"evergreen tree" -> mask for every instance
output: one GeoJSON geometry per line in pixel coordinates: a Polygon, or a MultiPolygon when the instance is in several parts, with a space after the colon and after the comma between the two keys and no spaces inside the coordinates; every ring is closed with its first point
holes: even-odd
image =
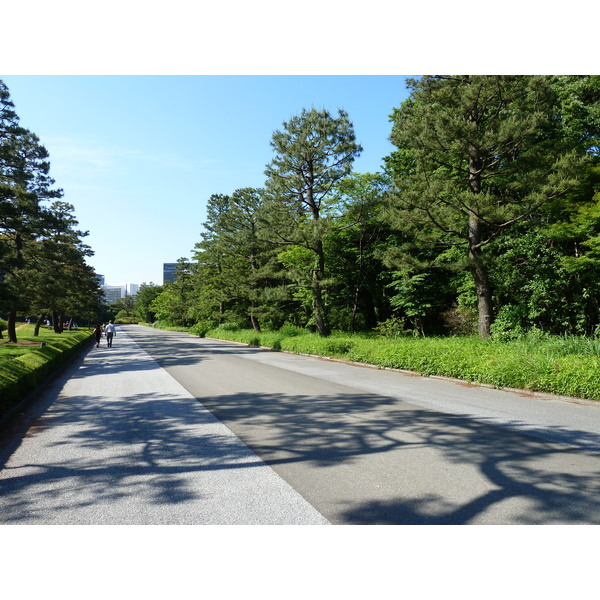
{"type": "Polygon", "coordinates": [[[150,307],[151,304],[156,297],[163,291],[162,286],[157,285],[152,282],[149,283],[143,282],[140,287],[135,297],[135,313],[142,322],[149,323],[153,323],[155,320],[155,313],[150,307]]]}
{"type": "Polygon", "coordinates": [[[43,203],[62,197],[62,190],[52,188],[54,181],[49,174],[48,154],[36,135],[18,125],[18,118],[6,86],[0,81],[0,270],[2,277],[0,284],[0,306],[8,312],[8,337],[10,342],[17,342],[15,323],[17,311],[27,309],[23,296],[19,292],[19,278],[26,267],[24,248],[53,227],[52,214],[43,208],[43,203]]]}
{"type": "Polygon", "coordinates": [[[274,200],[268,214],[271,231],[271,240],[278,243],[306,249],[313,257],[305,267],[305,278],[311,292],[314,321],[318,332],[324,336],[330,333],[323,294],[323,285],[326,275],[324,240],[328,231],[328,224],[326,205],[335,185],[349,173],[355,157],[363,150],[356,141],[353,127],[345,111],[339,110],[336,118],[327,111],[313,109],[303,111],[283,124],[283,129],[274,132],[271,143],[275,156],[264,173],[268,176],[267,187],[274,200]]]}
{"type": "Polygon", "coordinates": [[[561,84],[557,78],[548,76],[429,76],[408,82],[412,90],[410,97],[400,108],[394,110],[391,140],[398,148],[394,161],[397,195],[393,222],[396,227],[423,233],[423,239],[441,248],[459,245],[465,249],[466,266],[472,275],[476,290],[479,319],[478,331],[482,337],[489,335],[493,316],[488,256],[483,249],[515,224],[537,214],[543,205],[565,195],[576,186],[582,177],[582,169],[589,156],[584,145],[566,126],[567,122],[575,128],[576,119],[566,119],[561,106],[561,84]]]}
{"type": "Polygon", "coordinates": [[[334,231],[326,240],[327,263],[334,283],[330,296],[332,304],[331,320],[336,328],[354,331],[358,329],[373,329],[379,320],[386,318],[389,307],[386,302],[381,251],[391,233],[388,226],[379,218],[390,187],[390,180],[386,174],[352,173],[337,184],[335,189],[336,203],[339,213],[334,231]]]}

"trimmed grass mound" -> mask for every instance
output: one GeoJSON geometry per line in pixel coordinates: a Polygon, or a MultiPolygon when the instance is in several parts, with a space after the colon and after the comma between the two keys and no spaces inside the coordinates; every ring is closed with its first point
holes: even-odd
{"type": "Polygon", "coordinates": [[[33,336],[34,325],[21,327],[18,332],[19,345],[7,344],[5,339],[0,341],[0,418],[16,405],[31,391],[40,384],[93,338],[93,329],[80,329],[72,331],[65,331],[61,334],[57,334],[48,329],[41,329],[37,338],[33,336]]]}

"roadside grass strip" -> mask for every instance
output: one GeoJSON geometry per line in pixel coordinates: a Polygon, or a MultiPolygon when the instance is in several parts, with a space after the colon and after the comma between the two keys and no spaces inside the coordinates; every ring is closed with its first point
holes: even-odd
{"type": "Polygon", "coordinates": [[[79,329],[75,331],[64,331],[61,335],[47,329],[41,329],[37,338],[33,336],[34,325],[19,328],[18,337],[19,343],[28,343],[32,345],[11,345],[4,343],[0,344],[0,418],[21,401],[25,396],[39,385],[86,344],[93,336],[92,329],[79,329]]]}
{"type": "MultiPolygon", "coordinates": [[[[466,382],[489,385],[499,388],[511,388],[600,401],[600,339],[572,336],[552,336],[534,332],[513,340],[492,338],[483,340],[476,336],[434,337],[408,337],[387,338],[372,334],[336,334],[323,338],[318,335],[300,330],[289,332],[283,330],[258,332],[244,329],[233,330],[219,328],[201,332],[203,337],[234,341],[289,352],[335,358],[387,368],[411,371],[426,376],[438,376],[458,379],[466,382]]],[[[190,333],[198,335],[192,327],[190,333]]]]}

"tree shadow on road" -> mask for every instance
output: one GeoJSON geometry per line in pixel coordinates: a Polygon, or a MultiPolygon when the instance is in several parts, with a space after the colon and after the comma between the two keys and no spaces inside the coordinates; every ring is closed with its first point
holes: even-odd
{"type": "MultiPolygon", "coordinates": [[[[600,523],[600,456],[455,415],[441,413],[387,397],[351,391],[326,395],[243,393],[196,398],[208,411],[190,397],[156,393],[123,394],[119,399],[92,393],[61,399],[59,381],[55,400],[48,401],[31,416],[29,436],[44,428],[60,430],[60,436],[53,437],[29,465],[5,466],[0,481],[0,504],[5,512],[1,522],[17,522],[35,515],[48,494],[67,494],[70,488],[87,490],[87,498],[77,502],[91,506],[99,499],[122,500],[143,493],[156,505],[175,506],[199,500],[198,487],[189,487],[189,476],[202,478],[204,474],[263,466],[258,457],[219,428],[215,416],[240,437],[257,455],[285,478],[293,468],[305,466],[310,473],[301,494],[335,524],[464,524],[480,522],[543,523],[600,523]],[[329,501],[325,509],[318,506],[323,496],[329,501]],[[340,466],[334,479],[327,475],[340,466]],[[54,452],[62,445],[65,453],[54,452]]],[[[75,379],[130,371],[144,378],[159,365],[124,347],[91,349],[100,360],[84,360],[71,375],[75,379]]],[[[163,366],[194,365],[210,358],[211,353],[230,352],[229,344],[210,343],[166,337],[156,361],[163,366]]],[[[15,448],[7,446],[0,450],[0,466],[15,448]]],[[[565,430],[563,434],[584,439],[587,433],[565,430]]],[[[237,354],[261,351],[235,345],[237,354]]],[[[144,341],[134,340],[144,350],[144,341]]]]}
{"type": "MultiPolygon", "coordinates": [[[[30,464],[12,466],[8,461],[1,473],[0,486],[1,523],[13,523],[34,518],[47,504],[49,495],[63,496],[68,499],[64,506],[54,506],[55,511],[92,506],[101,500],[115,502],[144,494],[152,503],[173,506],[199,500],[203,495],[196,490],[204,488],[189,485],[190,478],[202,478],[206,473],[236,469],[250,469],[264,465],[252,452],[234,437],[210,414],[189,397],[177,398],[159,393],[135,395],[117,399],[108,399],[91,395],[58,400],[32,423],[27,434],[33,436],[45,429],[53,429],[58,435],[44,437],[44,442],[30,464]],[[74,501],[69,490],[85,490],[85,499],[74,501]]],[[[9,459],[5,451],[3,458],[5,462],[9,459]]]]}
{"type": "Polygon", "coordinates": [[[356,471],[348,470],[348,477],[358,477],[370,482],[371,492],[362,492],[364,499],[327,516],[333,522],[355,524],[464,524],[475,522],[485,513],[493,512],[492,521],[520,524],[551,523],[600,523],[600,455],[541,440],[457,415],[445,414],[388,398],[366,394],[347,394],[314,398],[301,395],[235,394],[201,399],[202,403],[254,450],[268,464],[275,468],[296,463],[305,463],[316,469],[339,465],[356,466],[356,471]],[[427,472],[432,464],[439,464],[436,471],[427,472]],[[514,508],[515,500],[527,509],[514,508]],[[379,455],[378,461],[368,461],[375,455],[379,455]],[[427,461],[433,455],[436,462],[427,461]]]}

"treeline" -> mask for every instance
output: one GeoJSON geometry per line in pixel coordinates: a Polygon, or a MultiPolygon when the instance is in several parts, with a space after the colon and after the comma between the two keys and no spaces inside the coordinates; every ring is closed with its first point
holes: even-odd
{"type": "Polygon", "coordinates": [[[82,240],[88,233],[78,230],[73,205],[61,200],[63,194],[49,174],[49,156],[37,135],[21,126],[7,86],[0,80],[0,316],[6,318],[8,341],[17,343],[16,322],[18,316],[31,316],[36,318],[36,336],[43,319],[51,319],[55,331],[60,333],[64,321],[74,318],[95,319],[100,309],[100,289],[94,271],[84,260],[94,253],[82,240]]]}
{"type": "Polygon", "coordinates": [[[380,173],[353,173],[352,163],[362,150],[347,113],[310,109],[292,117],[272,136],[273,160],[266,166],[264,187],[238,189],[229,194],[216,193],[208,199],[207,222],[190,259],[180,259],[176,282],[162,286],[144,285],[137,305],[138,317],[183,326],[201,323],[272,329],[289,324],[313,330],[326,337],[332,330],[353,331],[376,330],[391,335],[414,333],[422,335],[445,334],[514,335],[534,328],[557,334],[593,335],[600,324],[600,170],[599,166],[600,76],[428,76],[409,81],[410,97],[398,107],[391,107],[391,138],[396,150],[384,158],[380,173]]]}

